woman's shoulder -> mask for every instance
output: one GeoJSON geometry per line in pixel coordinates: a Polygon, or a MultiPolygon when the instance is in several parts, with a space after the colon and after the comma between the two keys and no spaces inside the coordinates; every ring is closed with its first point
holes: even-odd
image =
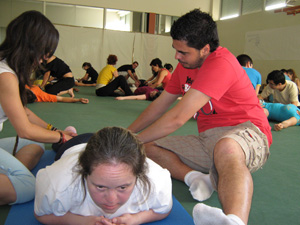
{"type": "Polygon", "coordinates": [[[7,63],[5,59],[3,60],[1,60],[0,63],[0,74],[6,72],[8,72],[14,74],[16,77],[16,74],[13,69],[10,68],[7,63]]]}
{"type": "Polygon", "coordinates": [[[148,158],[146,158],[146,162],[148,165],[148,170],[147,174],[148,178],[154,182],[155,183],[158,181],[168,182],[169,179],[171,183],[170,173],[168,170],[163,168],[159,165],[150,159],[148,158]]]}
{"type": "Polygon", "coordinates": [[[59,160],[55,161],[52,165],[48,166],[45,168],[40,170],[37,175],[37,184],[40,182],[47,182],[59,192],[62,192],[69,188],[71,184],[73,185],[74,184],[76,180],[80,179],[80,175],[77,171],[77,166],[79,154],[85,149],[86,144],[81,144],[72,147],[65,152],[59,160]]]}

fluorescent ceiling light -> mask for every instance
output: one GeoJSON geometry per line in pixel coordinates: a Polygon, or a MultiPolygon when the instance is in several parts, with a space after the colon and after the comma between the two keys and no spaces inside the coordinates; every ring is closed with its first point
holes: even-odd
{"type": "Polygon", "coordinates": [[[238,14],[232,14],[232,15],[221,17],[220,20],[224,20],[238,17],[240,15],[238,14]]]}
{"type": "Polygon", "coordinates": [[[286,3],[281,3],[272,5],[266,7],[265,10],[267,11],[280,8],[286,7],[286,3]]]}

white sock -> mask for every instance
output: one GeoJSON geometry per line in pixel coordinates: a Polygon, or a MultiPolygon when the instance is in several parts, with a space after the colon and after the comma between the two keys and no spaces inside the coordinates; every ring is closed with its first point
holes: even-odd
{"type": "Polygon", "coordinates": [[[209,174],[204,174],[198,171],[191,171],[185,175],[184,180],[186,184],[186,185],[190,187],[189,189],[194,199],[199,201],[203,201],[209,199],[212,194],[214,190],[212,186],[212,185],[209,174]]]}
{"type": "Polygon", "coordinates": [[[235,215],[233,214],[225,215],[221,209],[213,207],[208,206],[202,203],[197,203],[193,210],[193,217],[195,225],[222,225],[245,225],[241,219],[235,215]]]}

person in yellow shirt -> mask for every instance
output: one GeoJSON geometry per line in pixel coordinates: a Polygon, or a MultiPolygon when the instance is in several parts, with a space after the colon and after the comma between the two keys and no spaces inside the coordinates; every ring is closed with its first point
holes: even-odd
{"type": "Polygon", "coordinates": [[[114,91],[120,88],[122,92],[124,92],[125,97],[126,96],[133,95],[133,94],[124,76],[119,76],[117,69],[113,66],[115,65],[118,59],[116,55],[109,55],[107,59],[107,64],[100,72],[97,79],[96,90],[96,95],[99,96],[118,96],[120,95],[114,91]]]}

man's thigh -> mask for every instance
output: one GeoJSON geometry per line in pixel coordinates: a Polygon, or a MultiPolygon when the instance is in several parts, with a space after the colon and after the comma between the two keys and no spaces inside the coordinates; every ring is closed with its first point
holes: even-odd
{"type": "Polygon", "coordinates": [[[191,135],[186,136],[169,136],[155,141],[155,144],[160,147],[166,149],[175,153],[180,158],[182,162],[190,167],[195,170],[202,171],[200,172],[208,173],[210,168],[212,164],[212,156],[206,148],[199,136],[191,135]]]}

